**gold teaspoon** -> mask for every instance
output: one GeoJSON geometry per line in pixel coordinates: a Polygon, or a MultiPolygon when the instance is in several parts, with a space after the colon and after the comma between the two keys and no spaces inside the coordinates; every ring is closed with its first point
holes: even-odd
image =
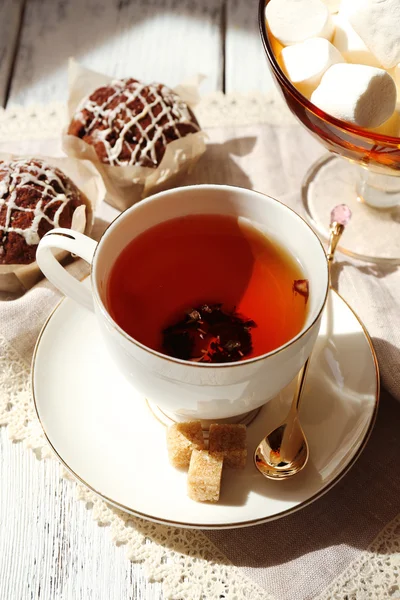
{"type": "MultiPolygon", "coordinates": [[[[256,449],[254,455],[254,462],[256,467],[262,475],[269,479],[280,480],[286,479],[301,471],[307,463],[309,456],[309,449],[307,441],[299,420],[299,407],[311,358],[309,357],[299,373],[296,388],[290,409],[284,421],[275,429],[265,436],[256,449]]],[[[339,205],[331,212],[330,238],[327,253],[328,264],[330,269],[338,243],[343,232],[351,217],[350,209],[344,205],[339,205]]]]}

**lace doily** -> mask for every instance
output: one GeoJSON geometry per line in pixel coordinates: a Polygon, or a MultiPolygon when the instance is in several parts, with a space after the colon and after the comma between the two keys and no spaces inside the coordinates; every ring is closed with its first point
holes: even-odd
{"type": "MultiPolygon", "coordinates": [[[[254,93],[249,95],[236,93],[224,94],[220,92],[209,94],[202,98],[195,110],[198,119],[202,127],[207,128],[219,126],[241,126],[262,123],[277,125],[288,125],[297,123],[295,119],[281,99],[277,91],[273,90],[270,94],[254,93]]],[[[46,139],[56,137],[61,129],[67,122],[67,110],[65,105],[60,103],[52,103],[47,105],[13,106],[5,110],[0,108],[0,141],[28,139],[46,139]]]]}
{"type": "MultiPolygon", "coordinates": [[[[113,543],[126,545],[127,557],[132,561],[144,563],[148,578],[162,582],[164,597],[173,600],[277,600],[244,575],[201,531],[163,526],[133,517],[108,505],[81,484],[75,483],[77,499],[84,502],[98,523],[109,527],[113,543]]],[[[318,600],[400,600],[400,515],[383,530],[367,550],[318,596],[318,600]]],[[[13,441],[21,441],[41,459],[53,457],[36,416],[30,390],[30,365],[0,334],[0,426],[8,426],[8,436],[13,441]]],[[[282,112],[282,105],[272,96],[268,98],[260,94],[249,96],[213,94],[201,102],[198,108],[199,119],[203,126],[234,126],[260,122],[289,125],[294,120],[290,114],[282,112]]],[[[55,104],[45,107],[16,108],[0,113],[0,140],[55,138],[65,122],[66,111],[63,105],[55,104]]],[[[69,473],[63,471],[63,477],[70,479],[69,473]]]]}

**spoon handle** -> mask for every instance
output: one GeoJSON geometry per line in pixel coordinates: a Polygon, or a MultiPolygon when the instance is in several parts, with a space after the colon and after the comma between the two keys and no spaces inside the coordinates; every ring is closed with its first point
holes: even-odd
{"type": "Polygon", "coordinates": [[[309,365],[311,357],[309,357],[303,366],[301,370],[298,375],[297,384],[292,403],[292,408],[298,411],[301,398],[302,398],[303,390],[305,383],[307,375],[309,365]]]}
{"type": "Polygon", "coordinates": [[[296,388],[289,413],[283,426],[282,437],[279,452],[279,462],[291,463],[297,456],[304,443],[304,435],[299,423],[298,410],[307,374],[310,358],[308,358],[298,375],[296,388]]]}

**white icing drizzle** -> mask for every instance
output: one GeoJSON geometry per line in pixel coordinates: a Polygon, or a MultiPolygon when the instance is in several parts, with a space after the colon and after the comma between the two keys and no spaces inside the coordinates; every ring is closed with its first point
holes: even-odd
{"type": "Polygon", "coordinates": [[[161,86],[155,83],[147,85],[134,80],[114,80],[108,87],[115,91],[100,105],[86,97],[78,106],[75,119],[85,124],[83,112],[86,108],[93,115],[84,132],[88,134],[99,125],[105,126],[104,130],[96,129],[92,135],[95,142],[100,141],[105,147],[108,164],[121,166],[146,164],[149,159],[153,165],[157,167],[156,142],[160,140],[165,147],[168,142],[164,131],[172,128],[177,138],[182,137],[176,125],[181,124],[190,124],[195,132],[200,129],[193,119],[187,106],[174,91],[165,86],[161,86]],[[127,141],[125,136],[135,126],[140,130],[142,137],[133,148],[127,141]],[[143,103],[143,110],[136,115],[128,105],[138,99],[143,103]],[[131,153],[129,160],[119,158],[124,145],[128,148],[131,153]],[[113,146],[106,137],[113,132],[119,133],[116,141],[113,146]],[[113,108],[109,108],[113,100],[122,95],[126,97],[113,108]],[[155,99],[150,103],[141,93],[146,89],[155,99]],[[143,127],[142,119],[150,115],[151,121],[147,127],[143,127]],[[155,115],[153,109],[157,106],[161,107],[159,114],[155,115]],[[166,117],[166,122],[162,125],[160,121],[166,117]]]}
{"type": "MultiPolygon", "coordinates": [[[[0,210],[6,205],[6,212],[4,225],[0,225],[0,230],[6,234],[12,231],[21,235],[28,245],[37,245],[40,239],[38,232],[39,225],[42,219],[46,220],[52,227],[58,227],[60,218],[63,211],[70,199],[69,195],[72,190],[68,180],[64,184],[54,168],[37,159],[32,162],[21,159],[8,162],[0,163],[0,175],[4,175],[0,182],[0,210]],[[16,204],[18,190],[25,188],[29,189],[33,184],[36,194],[41,187],[40,196],[35,207],[23,207],[16,204]],[[26,229],[13,227],[13,211],[33,213],[33,220],[26,229]],[[45,213],[46,209],[56,203],[60,204],[51,220],[45,213]],[[49,182],[56,182],[63,192],[57,193],[49,182]],[[45,181],[40,180],[39,176],[45,176],[45,181]],[[47,200],[48,196],[52,199],[47,200]]],[[[0,241],[5,241],[4,233],[0,241]]]]}

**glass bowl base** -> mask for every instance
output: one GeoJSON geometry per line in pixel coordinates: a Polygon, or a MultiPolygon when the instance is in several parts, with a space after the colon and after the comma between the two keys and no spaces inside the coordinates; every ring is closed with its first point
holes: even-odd
{"type": "Polygon", "coordinates": [[[339,204],[346,204],[352,212],[352,217],[342,236],[338,250],[345,254],[364,261],[376,263],[391,263],[400,264],[400,206],[388,208],[375,208],[367,205],[358,194],[360,178],[360,167],[342,158],[332,155],[328,155],[319,160],[311,168],[307,174],[302,187],[302,198],[307,220],[323,240],[329,240],[330,214],[333,208],[339,204]]]}

